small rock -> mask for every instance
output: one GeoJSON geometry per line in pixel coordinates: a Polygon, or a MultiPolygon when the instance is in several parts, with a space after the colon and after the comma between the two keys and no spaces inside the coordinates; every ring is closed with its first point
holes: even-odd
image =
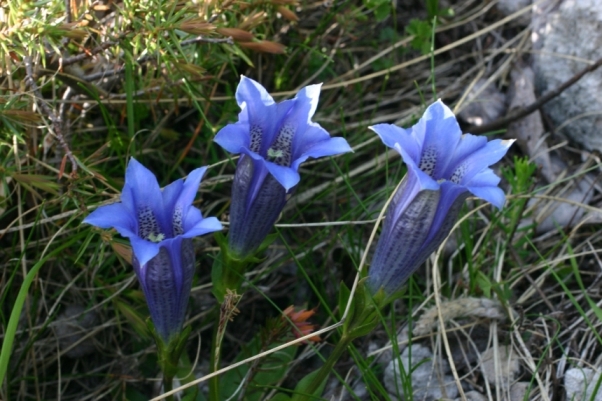
{"type": "Polygon", "coordinates": [[[511,386],[510,391],[510,400],[524,400],[527,392],[531,384],[527,382],[516,382],[511,386]]]}
{"type": "MultiPolygon", "coordinates": [[[[467,391],[469,392],[465,392],[466,400],[467,401],[487,401],[487,397],[486,397],[482,394],[476,391],[467,391]]],[[[454,401],[463,401],[461,397],[454,399],[454,401]]]]}
{"type": "Polygon", "coordinates": [[[400,369],[400,360],[406,375],[411,371],[411,381],[413,392],[412,400],[432,401],[444,398],[448,399],[457,397],[458,391],[454,379],[449,373],[449,367],[446,361],[438,359],[434,362],[432,353],[428,348],[418,344],[413,344],[412,346],[405,349],[398,359],[394,360],[387,366],[384,376],[384,385],[392,399],[399,399],[403,400],[407,399],[403,393],[403,385],[404,381],[400,369]],[[411,356],[411,367],[410,364],[410,354],[411,356]]]}
{"type": "MultiPolygon", "coordinates": [[[[534,3],[532,38],[534,52],[533,57],[537,88],[541,96],[557,88],[587,66],[589,62],[602,58],[602,0],[546,0],[534,3]]],[[[602,116],[600,112],[602,108],[602,70],[598,69],[586,75],[554,99],[544,105],[544,109],[556,128],[562,127],[560,132],[587,149],[602,151],[602,116]]]]}
{"type": "MultiPolygon", "coordinates": [[[[500,12],[506,16],[514,13],[530,5],[533,2],[530,0],[498,0],[497,7],[500,12]]],[[[531,21],[531,12],[529,11],[518,17],[515,21],[521,25],[524,26],[528,25],[531,21]]]]}
{"type": "MultiPolygon", "coordinates": [[[[538,110],[523,118],[512,122],[508,127],[508,137],[517,139],[517,143],[523,152],[530,157],[533,162],[537,164],[544,178],[550,183],[556,181],[556,176],[550,158],[550,152],[545,139],[545,131],[542,119],[538,110]]],[[[534,72],[530,67],[517,63],[511,71],[511,80],[508,93],[509,101],[509,109],[519,108],[523,108],[528,106],[536,101],[536,97],[534,83],[534,72]]]]}
{"type": "Polygon", "coordinates": [[[459,117],[472,125],[478,126],[487,124],[499,118],[506,111],[506,98],[504,94],[498,90],[496,86],[492,83],[484,87],[486,83],[486,79],[481,79],[475,83],[467,97],[467,105],[458,113],[459,117]]]}
{"type": "Polygon", "coordinates": [[[497,367],[496,369],[495,348],[488,348],[481,356],[481,370],[484,376],[489,383],[494,386],[498,383],[505,388],[509,388],[512,382],[518,373],[520,368],[518,356],[513,351],[511,347],[507,346],[500,346],[497,353],[498,355],[497,367]]]}
{"type": "Polygon", "coordinates": [[[602,387],[601,385],[593,398],[593,391],[596,389],[598,381],[602,379],[600,372],[595,372],[589,368],[571,368],[565,372],[564,382],[567,400],[575,400],[602,401],[602,387]]]}
{"type": "Polygon", "coordinates": [[[558,197],[562,201],[543,201],[534,198],[527,203],[529,207],[535,205],[532,215],[537,225],[537,233],[545,233],[551,231],[557,231],[559,227],[573,227],[579,225],[585,216],[589,224],[598,222],[602,217],[601,213],[594,211],[590,212],[586,215],[586,210],[580,204],[588,205],[593,198],[594,194],[592,190],[591,180],[586,179],[575,179],[560,188],[562,190],[558,193],[552,193],[553,196],[558,197]]]}

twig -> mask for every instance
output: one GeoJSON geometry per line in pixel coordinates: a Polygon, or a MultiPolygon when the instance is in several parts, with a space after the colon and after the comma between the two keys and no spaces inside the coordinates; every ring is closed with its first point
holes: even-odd
{"type": "Polygon", "coordinates": [[[548,92],[529,105],[525,107],[516,108],[512,110],[504,117],[498,119],[488,124],[477,126],[471,126],[465,131],[475,134],[483,133],[499,129],[504,127],[511,123],[521,119],[527,116],[543,106],[545,104],[559,95],[564,91],[577,82],[585,75],[598,69],[602,64],[602,58],[579,72],[552,91],[548,92]]]}
{"type": "Polygon", "coordinates": [[[184,46],[192,44],[201,43],[212,43],[214,44],[219,43],[234,44],[232,37],[220,38],[209,38],[201,36],[198,37],[182,41],[180,46],[184,46]]]}
{"type": "Polygon", "coordinates": [[[62,126],[60,117],[57,117],[56,113],[46,104],[37,85],[33,76],[33,70],[32,61],[30,55],[23,58],[26,71],[26,78],[25,76],[26,83],[32,90],[34,94],[34,99],[38,99],[40,100],[39,104],[42,110],[48,117],[52,123],[54,134],[63,148],[66,157],[70,160],[72,167],[72,172],[71,174],[74,179],[77,174],[77,164],[75,158],[72,153],[62,134],[62,126]]]}
{"type": "MultiPolygon", "coordinates": [[[[222,38],[209,38],[202,36],[198,36],[198,37],[182,41],[180,45],[183,46],[199,43],[219,43],[234,44],[232,37],[222,38]]],[[[88,82],[117,75],[122,73],[125,71],[125,67],[124,66],[111,70],[104,71],[82,77],[88,82]]],[[[146,55],[135,61],[140,64],[145,62],[151,59],[155,58],[155,55],[146,55]]]]}
{"type": "Polygon", "coordinates": [[[64,0],[65,10],[65,21],[66,23],[70,23],[72,22],[71,5],[71,1],[69,0],[64,0]]]}
{"type": "Polygon", "coordinates": [[[118,44],[118,41],[107,41],[102,43],[98,46],[92,49],[77,55],[63,59],[60,65],[63,67],[77,63],[84,60],[109,48],[113,46],[118,44]]]}

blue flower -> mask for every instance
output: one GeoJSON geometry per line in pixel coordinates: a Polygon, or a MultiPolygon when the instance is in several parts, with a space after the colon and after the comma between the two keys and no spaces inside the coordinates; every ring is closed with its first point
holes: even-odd
{"type": "Polygon", "coordinates": [[[191,172],[185,182],[181,179],[172,183],[161,190],[155,176],[132,157],[126,171],[125,183],[121,196],[121,202],[100,207],[85,218],[83,222],[102,228],[115,228],[121,235],[130,239],[133,251],[132,262],[146,298],[155,329],[166,345],[181,329],[183,324],[195,267],[195,255],[191,238],[223,229],[220,222],[214,217],[204,219],[200,211],[192,205],[206,167],[196,169],[191,172]]]}
{"type": "Polygon", "coordinates": [[[513,140],[496,140],[488,141],[486,137],[467,134],[463,135],[452,111],[439,100],[427,108],[419,122],[408,130],[389,124],[378,124],[370,128],[378,134],[385,145],[397,150],[406,164],[408,171],[388,208],[382,231],[369,272],[368,286],[374,294],[382,288],[387,296],[391,296],[400,289],[409,276],[420,266],[448,235],[457,218],[465,199],[471,194],[489,202],[499,209],[504,205],[505,194],[498,186],[500,179],[488,166],[497,162],[505,155],[513,140]]]}
{"type": "Polygon", "coordinates": [[[294,99],[277,103],[259,83],[242,76],[236,92],[236,98],[241,110],[238,123],[228,125],[219,131],[214,141],[231,153],[241,154],[236,171],[233,184],[229,234],[228,238],[229,248],[241,259],[253,254],[267,236],[282,210],[288,197],[300,180],[298,169],[301,163],[310,157],[314,158],[352,151],[344,138],[333,138],[318,124],[310,121],[317,107],[321,85],[310,85],[300,90],[294,99]]]}

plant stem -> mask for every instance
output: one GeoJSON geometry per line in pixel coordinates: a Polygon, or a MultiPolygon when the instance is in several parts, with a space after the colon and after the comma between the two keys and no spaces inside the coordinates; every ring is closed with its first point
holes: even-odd
{"type": "Polygon", "coordinates": [[[352,340],[353,339],[344,334],[335,347],[333,351],[322,366],[308,386],[304,388],[303,394],[295,394],[292,399],[295,401],[307,401],[315,399],[314,393],[319,389],[323,382],[327,379],[335,364],[347,349],[352,340]]]}
{"type": "MultiPolygon", "coordinates": [[[[173,388],[173,376],[169,376],[164,374],[163,382],[164,388],[164,392],[166,393],[172,390],[173,388]]],[[[174,401],[174,397],[173,394],[168,396],[164,399],[167,401],[174,401]]]]}

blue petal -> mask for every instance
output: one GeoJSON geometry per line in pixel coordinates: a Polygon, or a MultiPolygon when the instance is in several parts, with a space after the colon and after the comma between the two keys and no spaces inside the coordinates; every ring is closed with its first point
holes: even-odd
{"type": "Polygon", "coordinates": [[[319,100],[320,93],[322,84],[309,85],[301,89],[294,98],[299,102],[308,105],[309,107],[306,114],[307,120],[309,122],[311,118],[315,113],[319,100]]]}
{"type": "MultiPolygon", "coordinates": [[[[446,181],[441,184],[441,191],[440,200],[437,208],[437,212],[430,226],[429,234],[425,242],[431,241],[433,237],[435,237],[440,229],[444,221],[448,216],[450,210],[458,198],[463,194],[467,193],[468,191],[466,187],[446,181]]],[[[451,216],[455,222],[457,216],[457,212],[456,216],[451,216]]],[[[464,200],[466,196],[464,196],[464,200]]]]}
{"type": "Polygon", "coordinates": [[[328,139],[315,143],[308,148],[298,157],[294,161],[290,167],[296,171],[297,171],[300,165],[310,157],[315,158],[335,155],[343,153],[352,152],[352,150],[348,143],[344,138],[338,137],[331,138],[329,135],[328,139]]]}
{"type": "Polygon", "coordinates": [[[240,123],[233,124],[230,124],[222,128],[217,134],[214,139],[214,141],[227,151],[234,154],[240,153],[242,148],[249,148],[250,137],[248,124],[240,123]]]}
{"type": "MultiPolygon", "coordinates": [[[[407,164],[409,163],[418,166],[422,156],[422,140],[416,135],[417,129],[415,126],[407,130],[391,124],[380,124],[371,128],[381,137],[384,144],[398,151],[402,157],[402,160],[407,164]]],[[[418,124],[424,124],[424,120],[420,120],[418,124]]]]}
{"type": "MultiPolygon", "coordinates": [[[[222,231],[223,227],[219,220],[215,217],[211,217],[203,219],[199,220],[194,226],[187,228],[185,233],[181,236],[184,238],[191,238],[196,236],[200,236],[211,232],[222,231]]],[[[192,215],[200,214],[199,210],[195,208],[191,208],[192,215]]]]}
{"type": "MultiPolygon", "coordinates": [[[[177,202],[184,186],[183,179],[178,179],[170,184],[163,188],[162,192],[162,196],[164,212],[167,215],[172,216],[177,202]]],[[[170,228],[170,232],[172,232],[170,228]]]]}
{"type": "Polygon", "coordinates": [[[477,186],[481,187],[484,186],[497,186],[502,179],[494,173],[492,169],[486,168],[481,171],[470,179],[464,186],[470,187],[477,186]]]}
{"type": "Polygon", "coordinates": [[[270,231],[273,225],[278,218],[286,202],[286,190],[268,171],[265,163],[262,159],[256,160],[244,154],[239,161],[233,183],[232,190],[232,202],[230,210],[230,223],[228,237],[228,245],[233,254],[242,259],[253,254],[263,241],[270,231]]]}
{"type": "Polygon", "coordinates": [[[135,216],[121,203],[117,203],[99,207],[86,217],[83,222],[89,224],[102,228],[115,228],[123,237],[132,237],[136,236],[137,230],[137,222],[135,216]]]}
{"type": "MultiPolygon", "coordinates": [[[[374,293],[382,286],[389,295],[397,290],[423,261],[416,258],[420,255],[430,228],[430,224],[436,212],[440,196],[439,191],[420,191],[408,201],[404,201],[405,206],[401,207],[395,201],[390,204],[384,224],[383,231],[379,239],[369,272],[369,285],[374,293]],[[393,207],[395,214],[391,213],[393,207]]],[[[405,192],[409,190],[413,192],[413,184],[408,181],[403,183],[403,187],[398,190],[405,192]]]]}
{"type": "Polygon", "coordinates": [[[501,188],[497,187],[470,187],[470,192],[476,196],[489,202],[493,205],[500,211],[505,202],[505,196],[504,192],[501,188]]]}
{"type": "Polygon", "coordinates": [[[289,167],[280,166],[270,162],[265,162],[265,165],[268,170],[279,183],[284,187],[287,192],[292,188],[297,185],[300,180],[300,176],[298,172],[293,169],[289,167]]]}
{"type": "Polygon", "coordinates": [[[421,120],[425,119],[425,135],[422,150],[434,149],[436,152],[436,164],[432,176],[438,178],[444,177],[443,173],[450,162],[461,138],[462,133],[458,123],[452,111],[439,100],[427,108],[423,117],[421,120]]]}
{"type": "Polygon", "coordinates": [[[130,188],[135,198],[135,201],[149,201],[149,198],[154,198],[150,202],[160,205],[162,203],[160,187],[154,174],[140,163],[136,159],[132,157],[129,162],[126,171],[126,182],[125,186],[130,188]],[[141,199],[136,198],[137,194],[141,199]]]}
{"type": "Polygon", "coordinates": [[[257,127],[261,130],[262,144],[266,151],[272,141],[275,134],[275,125],[278,121],[277,115],[279,107],[262,85],[255,81],[244,76],[241,76],[241,80],[237,88],[236,98],[239,105],[246,113],[248,120],[248,127],[249,131],[257,127]]]}
{"type": "Polygon", "coordinates": [[[155,175],[149,170],[132,157],[129,162],[126,171],[125,185],[122,194],[126,194],[127,198],[133,201],[137,219],[139,211],[145,208],[150,208],[158,222],[160,228],[162,232],[169,232],[171,227],[171,217],[167,211],[163,208],[163,200],[161,191],[155,175]]]}
{"type": "Polygon", "coordinates": [[[292,101],[293,105],[287,112],[279,124],[280,127],[291,125],[296,127],[296,133],[292,139],[293,156],[296,153],[295,150],[306,146],[307,139],[312,140],[307,135],[307,130],[318,104],[321,84],[319,85],[312,85],[302,88],[292,101]]]}
{"type": "Polygon", "coordinates": [[[293,159],[296,159],[317,143],[330,140],[331,138],[330,134],[323,128],[317,123],[309,122],[307,128],[303,134],[298,137],[302,139],[294,148],[293,159]]]}
{"type": "Polygon", "coordinates": [[[156,256],[159,252],[160,247],[160,243],[154,243],[143,239],[139,237],[135,236],[136,237],[130,237],[130,241],[132,246],[133,253],[138,260],[141,266],[143,266],[151,259],[156,256]]]}
{"type": "Polygon", "coordinates": [[[461,163],[466,167],[466,172],[463,176],[462,183],[464,184],[470,182],[474,176],[478,174],[489,166],[498,162],[507,152],[514,140],[494,140],[487,142],[487,144],[466,157],[461,163]]]}
{"type": "Polygon", "coordinates": [[[256,110],[252,108],[256,105],[263,105],[268,106],[276,103],[273,99],[262,85],[255,81],[241,74],[241,79],[237,88],[236,97],[239,106],[240,106],[247,101],[247,106],[253,115],[255,111],[260,111],[264,109],[261,109],[256,110]],[[252,104],[248,104],[248,100],[252,100],[252,104]]]}
{"type": "Polygon", "coordinates": [[[401,154],[404,161],[408,169],[408,173],[414,174],[418,181],[418,188],[421,190],[438,190],[440,187],[439,183],[429,175],[420,169],[411,157],[407,155],[404,148],[402,148],[398,145],[395,146],[396,150],[401,154]]]}
{"type": "Polygon", "coordinates": [[[467,185],[469,191],[476,196],[489,202],[501,210],[505,202],[505,197],[504,193],[497,185],[501,179],[490,169],[488,167],[487,169],[473,177],[467,185]]]}
{"type": "Polygon", "coordinates": [[[396,222],[402,213],[408,208],[421,191],[438,191],[440,187],[439,183],[438,183],[429,176],[414,166],[413,161],[410,160],[408,167],[408,172],[402,182],[397,190],[392,203],[394,206],[389,208],[389,213],[393,212],[393,218],[396,222]]]}
{"type": "Polygon", "coordinates": [[[194,249],[191,239],[183,240],[180,236],[160,242],[160,253],[143,265],[136,259],[132,260],[144,292],[155,329],[165,344],[169,344],[175,334],[180,332],[183,324],[195,267],[194,249]]]}
{"type": "Polygon", "coordinates": [[[201,180],[207,169],[207,167],[201,167],[194,170],[188,175],[176,203],[176,207],[179,207],[185,210],[192,205],[194,199],[198,191],[201,180]]]}
{"type": "Polygon", "coordinates": [[[260,156],[252,152],[246,150],[243,152],[244,156],[239,161],[235,175],[234,180],[246,180],[245,186],[249,186],[245,191],[245,195],[243,201],[245,206],[244,210],[248,210],[251,205],[259,194],[264,181],[269,174],[267,167],[267,162],[260,156]],[[246,157],[250,157],[251,163],[246,163],[246,157]],[[240,168],[244,165],[244,168],[240,168]],[[239,174],[239,168],[241,171],[239,174]]]}
{"type": "Polygon", "coordinates": [[[487,145],[487,138],[484,136],[477,136],[469,134],[464,134],[462,137],[453,153],[453,156],[448,165],[446,171],[441,174],[444,176],[450,176],[459,165],[463,163],[470,155],[487,145]]]}

